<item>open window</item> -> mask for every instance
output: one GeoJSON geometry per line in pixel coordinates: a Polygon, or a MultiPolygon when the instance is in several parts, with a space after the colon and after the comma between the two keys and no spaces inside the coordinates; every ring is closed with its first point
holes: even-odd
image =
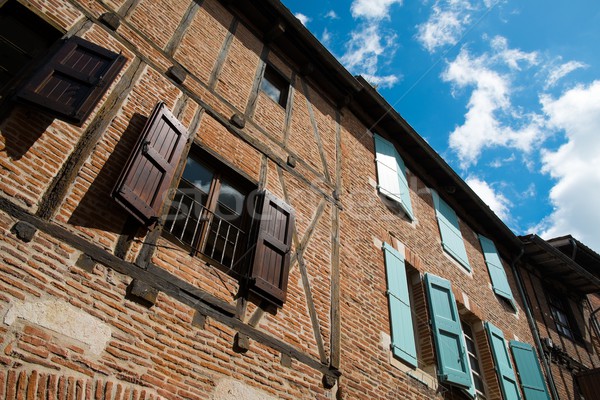
{"type": "Polygon", "coordinates": [[[15,0],[0,0],[0,102],[7,97],[17,83],[21,81],[40,60],[44,58],[54,43],[60,39],[62,33],[15,0]]]}
{"type": "Polygon", "coordinates": [[[190,248],[196,254],[200,254],[230,270],[243,274],[244,266],[242,260],[247,249],[249,221],[250,194],[257,188],[247,180],[206,152],[194,146],[188,155],[182,176],[175,190],[175,194],[166,218],[163,232],[190,248]]]}
{"type": "Polygon", "coordinates": [[[37,71],[17,93],[17,98],[22,102],[30,104],[57,115],[61,118],[78,125],[83,124],[125,64],[125,58],[121,55],[113,52],[79,37],[74,37],[65,40],[56,52],[37,71]]]}
{"type": "Polygon", "coordinates": [[[573,340],[582,340],[582,336],[579,330],[572,310],[569,304],[568,298],[561,296],[555,291],[548,289],[546,293],[550,310],[558,333],[567,338],[573,340]]]}
{"type": "Polygon", "coordinates": [[[285,108],[286,107],[290,83],[284,76],[273,67],[271,65],[267,64],[265,68],[263,77],[261,83],[260,88],[267,96],[280,105],[285,108]]]}
{"type": "Polygon", "coordinates": [[[473,397],[479,400],[486,400],[486,392],[484,376],[480,361],[480,357],[476,340],[472,326],[467,322],[461,319],[461,325],[466,348],[467,356],[471,373],[471,376],[473,384],[470,390],[473,397]]]}
{"type": "Polygon", "coordinates": [[[294,211],[292,207],[266,190],[257,192],[256,185],[215,156],[194,144],[188,154],[184,156],[188,135],[187,130],[167,108],[163,102],[157,104],[146,124],[124,170],[113,191],[113,198],[141,223],[147,226],[163,225],[163,234],[190,252],[223,269],[240,279],[252,294],[277,306],[281,306],[286,300],[294,220],[294,211]],[[174,183],[175,174],[182,160],[186,160],[180,180],[174,183]]]}

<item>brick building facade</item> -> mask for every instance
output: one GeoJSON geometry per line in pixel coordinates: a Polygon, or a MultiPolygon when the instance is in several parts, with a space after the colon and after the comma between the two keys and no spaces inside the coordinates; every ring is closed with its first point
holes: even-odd
{"type": "MultiPolygon", "coordinates": [[[[539,347],[514,272],[523,244],[364,79],[351,76],[279,1],[157,0],[0,0],[3,75],[0,82],[0,229],[0,398],[5,399],[206,399],[387,399],[530,398],[528,378],[540,381],[533,396],[550,396],[537,355],[539,347]],[[537,366],[539,373],[525,374],[518,361],[537,366]]],[[[586,368],[598,366],[596,355],[586,368]]]]}

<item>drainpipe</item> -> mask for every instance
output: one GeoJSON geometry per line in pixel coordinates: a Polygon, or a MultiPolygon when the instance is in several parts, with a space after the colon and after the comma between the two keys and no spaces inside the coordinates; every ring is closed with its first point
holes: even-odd
{"type": "Polygon", "coordinates": [[[537,326],[533,317],[530,305],[524,289],[523,283],[520,274],[516,265],[524,254],[525,250],[524,246],[522,244],[520,253],[511,263],[511,267],[516,280],[519,293],[524,302],[525,310],[527,319],[534,338],[535,343],[539,354],[540,354],[547,378],[552,397],[555,400],[560,400],[557,391],[551,370],[545,355],[538,332],[537,326]]]}

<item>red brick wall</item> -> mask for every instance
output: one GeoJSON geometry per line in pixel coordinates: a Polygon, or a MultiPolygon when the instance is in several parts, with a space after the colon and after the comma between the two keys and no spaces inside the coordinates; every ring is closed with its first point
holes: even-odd
{"type": "MultiPolygon", "coordinates": [[[[377,195],[373,140],[357,117],[331,104],[310,82],[295,74],[299,68],[286,58],[284,49],[270,48],[266,60],[260,60],[264,45],[250,27],[239,20],[231,41],[227,39],[235,17],[218,0],[203,0],[183,33],[180,26],[192,1],[135,0],[131,9],[121,9],[125,1],[94,1],[56,0],[31,3],[33,9],[67,31],[84,18],[90,21],[73,33],[126,56],[127,64],[83,126],[79,128],[23,106],[15,106],[0,124],[1,145],[0,164],[7,172],[0,177],[0,196],[20,209],[5,207],[0,212],[0,316],[19,314],[0,323],[0,399],[26,398],[207,399],[229,379],[239,382],[246,395],[289,399],[324,398],[352,399],[441,398],[443,390],[425,385],[390,362],[389,349],[383,345],[390,334],[383,253],[377,244],[394,238],[405,247],[407,262],[419,273],[431,272],[450,280],[460,306],[481,321],[493,321],[507,337],[532,342],[520,300],[516,314],[494,295],[476,234],[461,221],[461,228],[473,273],[468,273],[442,250],[431,195],[421,179],[409,173],[415,223],[391,212],[377,195]],[[138,227],[109,195],[153,107],[162,100],[190,130],[191,140],[205,147],[261,187],[265,187],[294,207],[296,218],[287,300],[282,309],[262,311],[254,301],[245,305],[236,298],[239,281],[162,236],[151,247],[150,262],[180,280],[238,311],[234,317],[190,303],[179,290],[162,291],[151,305],[142,302],[130,293],[131,280],[147,278],[143,264],[133,264],[153,239],[153,233],[138,227]],[[263,61],[269,62],[291,81],[292,101],[286,110],[257,90],[255,79],[263,61]],[[93,317],[90,324],[110,333],[108,341],[95,351],[94,337],[84,336],[76,318],[93,317]],[[334,388],[326,390],[321,379],[336,351],[340,356],[342,377],[334,388]],[[62,326],[34,313],[52,303],[74,317],[62,326]],[[20,218],[28,218],[39,227],[31,242],[22,241],[11,229],[20,218]],[[248,352],[233,351],[237,327],[253,321],[248,352]],[[123,18],[116,32],[97,22],[98,17],[109,10],[123,18]],[[188,72],[182,85],[175,84],[165,72],[178,63],[188,72]],[[227,123],[235,112],[246,117],[246,127],[238,130],[227,123]],[[334,281],[339,278],[340,302],[336,305],[334,281]],[[165,50],[181,33],[181,40],[171,53],[165,50]],[[58,195],[56,207],[46,201],[48,195],[58,195]],[[52,184],[57,178],[64,187],[60,194],[52,184]],[[340,343],[333,328],[341,322],[340,343]],[[283,343],[293,350],[292,357],[277,343],[283,343]],[[97,262],[81,262],[93,252],[97,262]],[[333,239],[340,234],[340,255],[333,239]],[[295,168],[286,164],[289,158],[296,160],[295,168]],[[98,139],[84,147],[87,137],[98,139]]],[[[421,283],[414,283],[422,368],[435,378],[433,345],[427,322],[425,297],[421,283]]],[[[515,294],[513,276],[507,273],[515,294]]]]}

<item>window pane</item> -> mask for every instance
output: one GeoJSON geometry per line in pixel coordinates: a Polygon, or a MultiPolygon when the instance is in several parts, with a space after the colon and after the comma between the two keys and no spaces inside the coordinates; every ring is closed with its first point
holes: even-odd
{"type": "Polygon", "coordinates": [[[264,77],[261,84],[261,88],[269,97],[275,101],[275,102],[280,103],[281,95],[281,90],[279,89],[275,86],[269,81],[268,81],[267,77],[264,77]]]}
{"type": "Polygon", "coordinates": [[[183,178],[200,190],[204,195],[202,201],[198,200],[201,204],[206,205],[206,198],[209,192],[211,183],[215,173],[210,169],[191,157],[188,157],[186,165],[183,175],[183,178]]]}
{"type": "Polygon", "coordinates": [[[239,221],[245,206],[245,194],[240,190],[236,188],[226,180],[222,178],[221,183],[220,192],[219,192],[217,209],[215,210],[216,214],[234,225],[239,226],[239,221]]]}

